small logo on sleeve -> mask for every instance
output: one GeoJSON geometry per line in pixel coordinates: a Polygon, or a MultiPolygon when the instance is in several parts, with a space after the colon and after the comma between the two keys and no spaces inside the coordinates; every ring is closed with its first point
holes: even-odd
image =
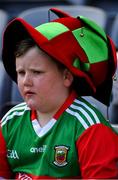
{"type": "Polygon", "coordinates": [[[57,166],[62,167],[67,165],[68,164],[67,161],[67,156],[69,148],[70,147],[64,146],[57,146],[53,149],[55,149],[55,156],[54,157],[55,159],[53,163],[57,166]]]}

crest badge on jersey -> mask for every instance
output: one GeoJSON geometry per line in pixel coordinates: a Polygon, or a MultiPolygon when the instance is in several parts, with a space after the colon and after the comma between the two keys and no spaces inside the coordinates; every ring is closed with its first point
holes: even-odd
{"type": "Polygon", "coordinates": [[[60,167],[64,166],[68,164],[67,161],[67,156],[69,148],[70,147],[64,146],[56,146],[55,149],[55,158],[54,163],[56,166],[60,166],[60,167]]]}

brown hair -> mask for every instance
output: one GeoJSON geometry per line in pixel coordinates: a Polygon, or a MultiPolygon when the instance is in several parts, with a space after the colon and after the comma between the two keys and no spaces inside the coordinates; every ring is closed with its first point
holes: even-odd
{"type": "Polygon", "coordinates": [[[36,46],[36,43],[32,40],[34,39],[28,38],[23,40],[22,40],[16,44],[15,53],[14,51],[15,57],[19,57],[23,55],[31,48],[36,46]]]}
{"type": "MultiPolygon", "coordinates": [[[[25,54],[30,48],[34,47],[38,47],[40,49],[32,38],[26,38],[28,39],[24,39],[17,43],[16,46],[14,53],[15,57],[19,57],[25,54]]],[[[56,63],[58,68],[63,71],[65,69],[66,69],[65,65],[64,65],[53,58],[51,59],[56,63]]]]}

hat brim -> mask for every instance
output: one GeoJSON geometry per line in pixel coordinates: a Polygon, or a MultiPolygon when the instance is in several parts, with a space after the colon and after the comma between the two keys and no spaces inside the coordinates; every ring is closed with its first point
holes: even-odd
{"type": "Polygon", "coordinates": [[[111,102],[112,91],[113,81],[113,77],[116,71],[117,65],[117,59],[116,52],[114,47],[115,47],[113,42],[111,38],[109,36],[107,37],[109,41],[107,42],[109,42],[108,47],[109,45],[109,54],[110,52],[109,57],[110,57],[109,62],[109,68],[108,75],[105,81],[96,88],[96,93],[92,96],[94,97],[101,102],[106,105],[109,106],[111,102]]]}
{"type": "Polygon", "coordinates": [[[2,53],[2,57],[4,65],[4,66],[7,72],[12,79],[13,81],[17,82],[17,77],[15,63],[15,57],[14,53],[16,46],[17,43],[24,39],[28,38],[29,36],[33,36],[37,41],[37,39],[40,40],[40,43],[46,41],[46,38],[39,33],[31,26],[23,20],[20,18],[16,18],[16,19],[10,22],[7,27],[4,33],[3,46],[2,53]]]}

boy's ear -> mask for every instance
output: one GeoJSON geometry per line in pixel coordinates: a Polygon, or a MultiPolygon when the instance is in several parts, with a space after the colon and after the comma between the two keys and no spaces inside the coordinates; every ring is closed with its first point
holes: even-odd
{"type": "Polygon", "coordinates": [[[63,76],[64,78],[64,84],[66,87],[70,87],[72,83],[74,78],[72,73],[67,69],[65,69],[64,72],[63,76]]]}

